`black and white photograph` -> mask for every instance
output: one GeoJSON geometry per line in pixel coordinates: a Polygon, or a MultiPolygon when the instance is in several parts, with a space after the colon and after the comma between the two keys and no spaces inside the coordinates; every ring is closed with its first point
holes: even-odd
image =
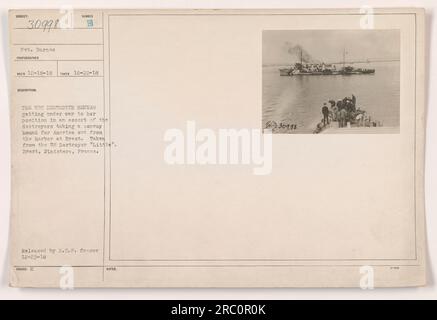
{"type": "Polygon", "coordinates": [[[390,29],[384,30],[379,29],[368,30],[264,30],[262,40],[262,121],[263,129],[270,129],[274,133],[307,133],[311,134],[328,133],[399,133],[400,121],[400,35],[399,30],[390,29]]]}

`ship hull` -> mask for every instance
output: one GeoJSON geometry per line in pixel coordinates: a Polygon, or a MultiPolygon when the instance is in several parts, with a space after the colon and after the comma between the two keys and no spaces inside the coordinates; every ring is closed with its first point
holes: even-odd
{"type": "Polygon", "coordinates": [[[374,74],[375,72],[374,70],[364,71],[357,71],[345,72],[341,71],[325,72],[302,72],[294,73],[289,70],[280,70],[280,76],[312,76],[317,75],[321,76],[340,75],[365,75],[374,74]]]}
{"type": "Polygon", "coordinates": [[[351,75],[370,74],[374,74],[376,69],[356,68],[350,67],[350,66],[339,69],[340,70],[334,69],[324,69],[321,71],[312,71],[307,69],[303,69],[301,65],[297,64],[296,63],[297,67],[293,68],[294,67],[288,68],[279,68],[280,76],[289,76],[312,75],[351,75]]]}

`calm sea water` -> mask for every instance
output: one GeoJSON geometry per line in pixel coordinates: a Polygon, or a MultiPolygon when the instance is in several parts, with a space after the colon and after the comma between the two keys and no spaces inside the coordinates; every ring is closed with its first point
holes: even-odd
{"type": "Polygon", "coordinates": [[[279,67],[263,67],[263,125],[271,119],[278,123],[293,124],[297,125],[296,133],[311,132],[322,117],[321,109],[324,103],[331,99],[337,100],[353,94],[357,97],[357,106],[365,110],[374,120],[381,121],[384,126],[399,127],[400,101],[399,93],[400,85],[399,62],[383,62],[385,63],[355,64],[354,67],[375,68],[375,74],[365,75],[352,75],[344,76],[340,75],[322,76],[279,76],[279,67]]]}

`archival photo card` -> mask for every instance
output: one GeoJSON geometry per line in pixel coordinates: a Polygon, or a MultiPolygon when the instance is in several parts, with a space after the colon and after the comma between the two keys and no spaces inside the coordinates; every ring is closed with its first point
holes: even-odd
{"type": "Polygon", "coordinates": [[[355,287],[360,288],[418,286],[426,285],[426,242],[424,200],[425,82],[425,13],[420,8],[382,9],[365,12],[356,9],[258,10],[174,10],[87,9],[70,11],[72,25],[64,26],[65,13],[58,10],[11,10],[9,14],[10,46],[12,193],[11,199],[10,285],[18,287],[267,287],[355,287]],[[360,24],[369,19],[373,24],[360,24]]]}

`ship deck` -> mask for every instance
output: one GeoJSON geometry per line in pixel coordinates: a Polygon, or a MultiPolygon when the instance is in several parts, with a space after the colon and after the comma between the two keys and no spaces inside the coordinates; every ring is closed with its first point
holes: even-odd
{"type": "Polygon", "coordinates": [[[320,134],[339,134],[337,133],[346,134],[394,134],[399,133],[399,128],[397,127],[383,127],[385,126],[379,127],[349,127],[351,128],[345,127],[341,128],[334,126],[329,126],[320,132],[320,134]]]}

